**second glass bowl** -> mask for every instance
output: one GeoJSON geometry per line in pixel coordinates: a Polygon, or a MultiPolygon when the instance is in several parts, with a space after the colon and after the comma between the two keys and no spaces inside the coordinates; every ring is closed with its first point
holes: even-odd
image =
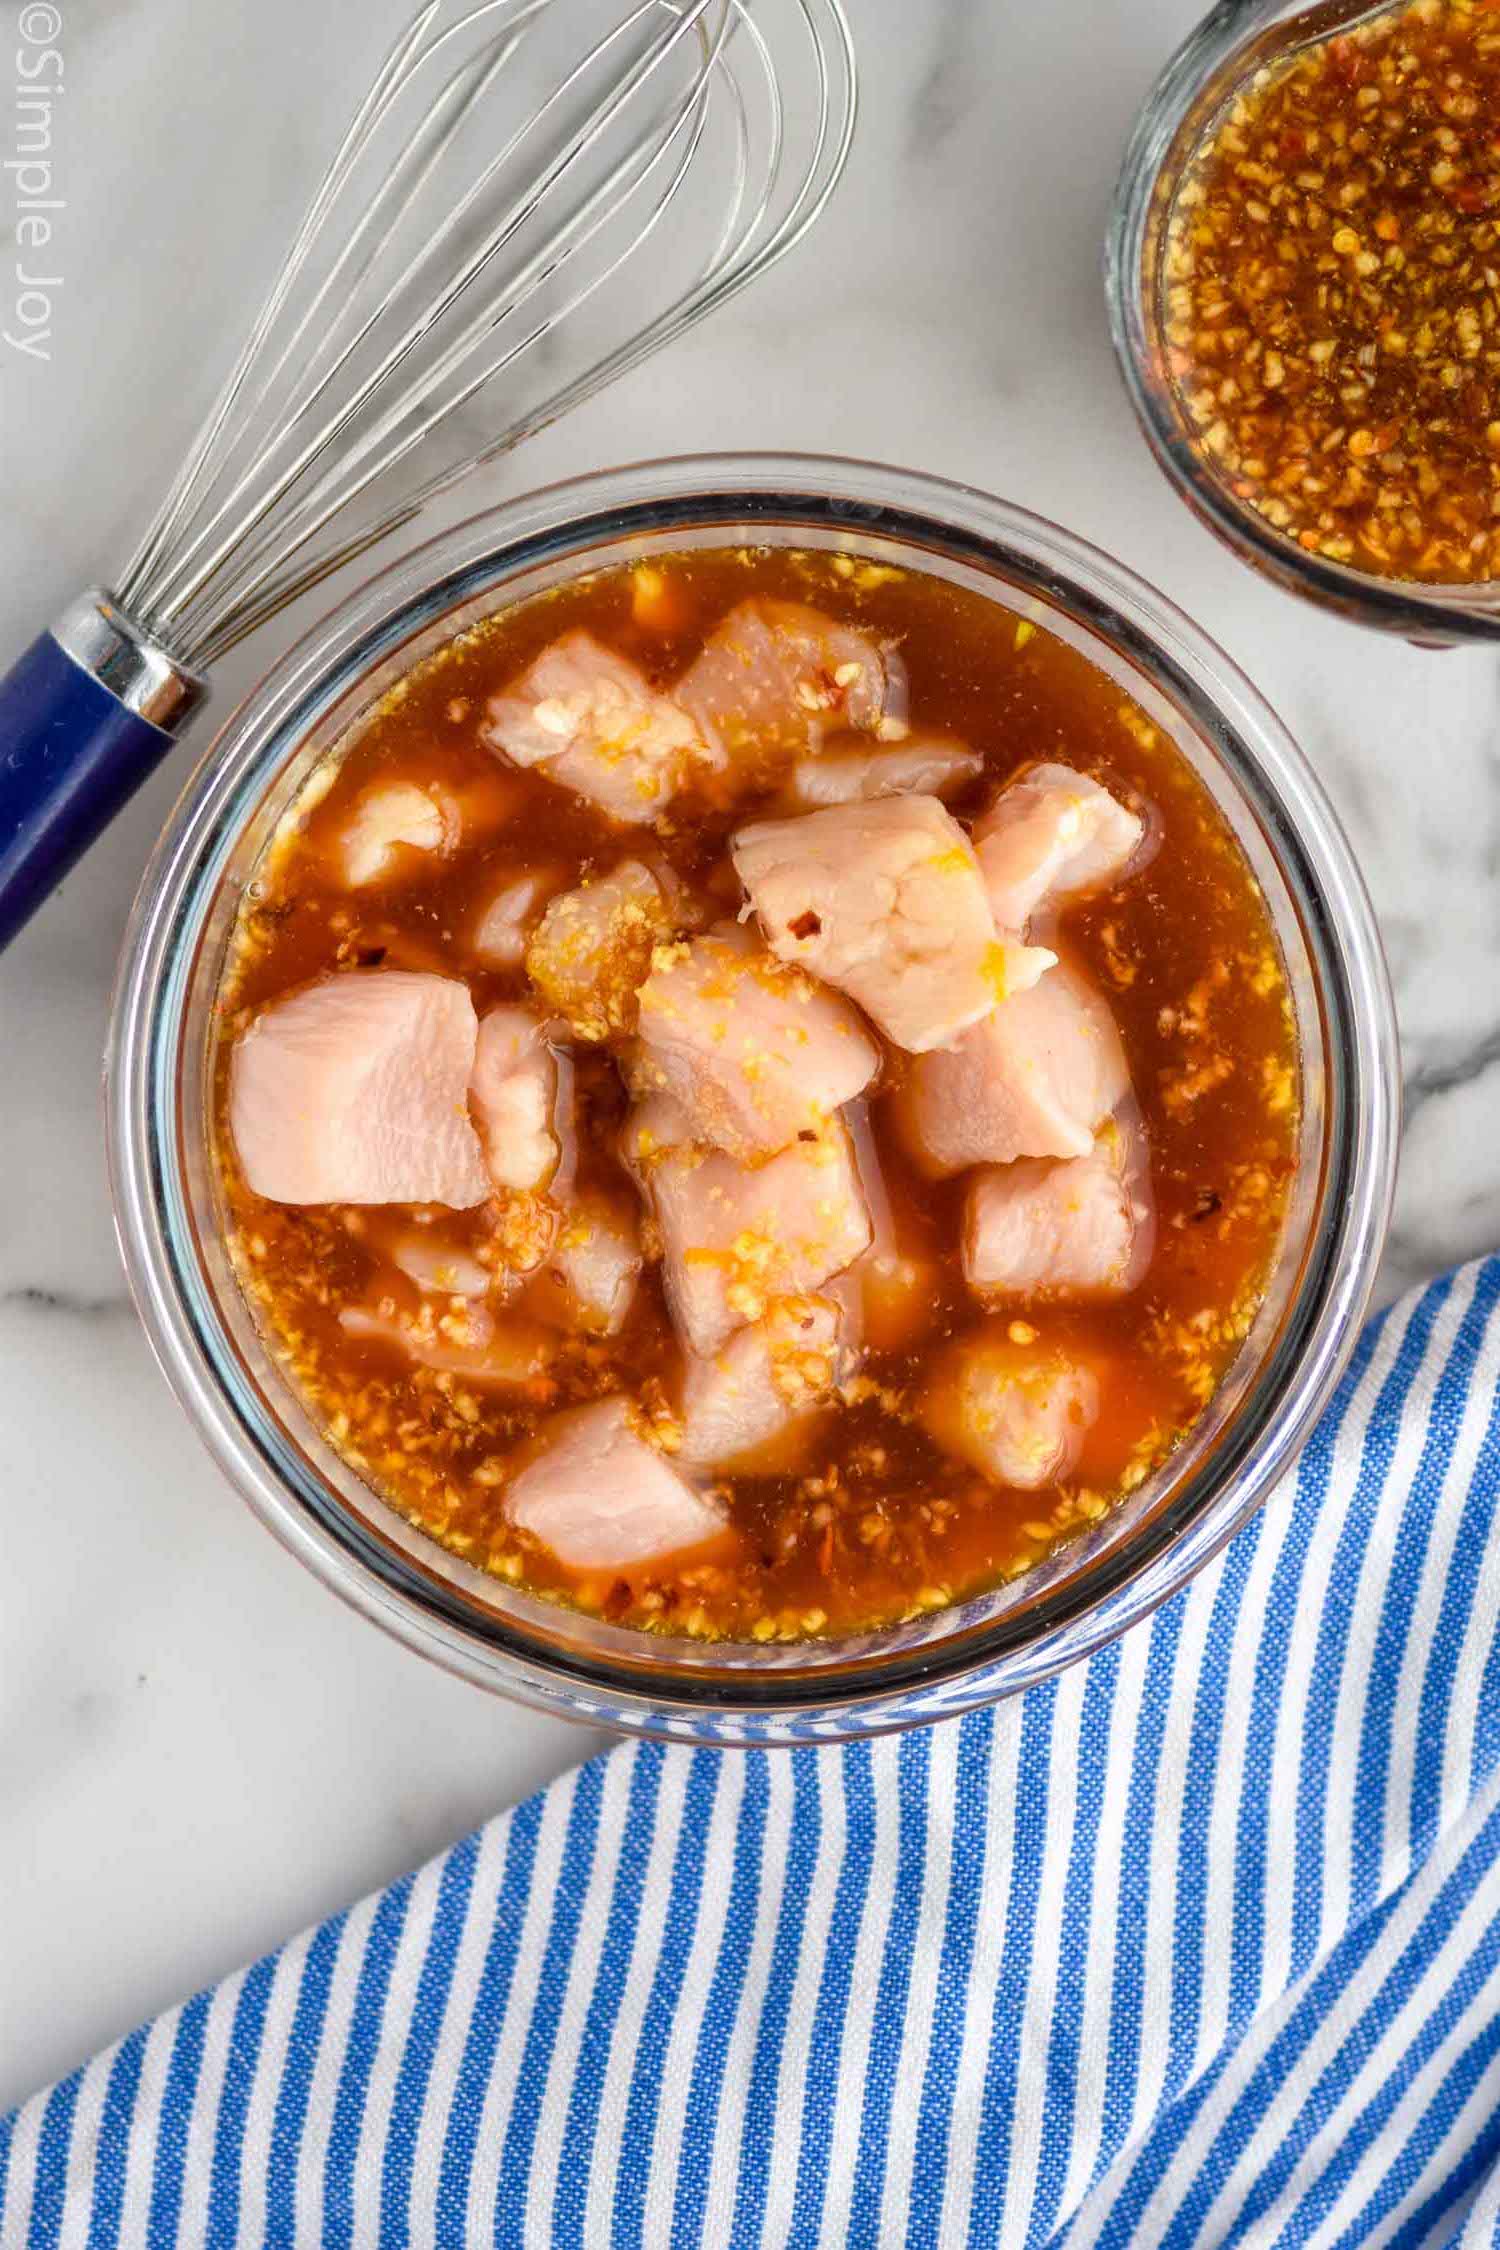
{"type": "Polygon", "coordinates": [[[1105,279],[1113,343],[1129,397],[1157,462],[1180,495],[1239,558],[1289,590],[1357,621],[1430,645],[1500,639],[1500,584],[1439,585],[1375,577],[1305,551],[1231,493],[1202,457],[1169,377],[1162,325],[1162,261],[1167,221],[1182,168],[1225,103],[1249,74],[1281,54],[1388,11],[1400,0],[1318,0],[1217,0],[1162,71],[1137,118],[1119,176],[1105,245],[1105,279]]]}
{"type": "Polygon", "coordinates": [[[982,493],[903,470],[832,460],[750,454],[640,465],[532,495],[448,533],[372,583],[291,652],[227,724],[186,789],[144,880],[127,938],[110,1040],[108,1113],[116,1215],[126,1266],[151,1341],[173,1387],[221,1466],[266,1523],[333,1589],[409,1643],[473,1681],[593,1723],[715,1742],[804,1742],[853,1736],[938,1718],[1025,1688],[1099,1646],[1179,1586],[1246,1520],[1290,1463],[1351,1350],[1384,1239],[1397,1139],[1397,1048],[1390,994],[1368,901],[1334,816],[1296,747],[1253,688],[1188,620],[1124,569],[1062,530],[982,493]],[[1283,1254],[1257,1323],[1209,1410],[1168,1466],[1098,1524],[1018,1580],[922,1620],[836,1642],[713,1644],[641,1634],[563,1609],[472,1567],[419,1533],[350,1471],[284,1383],[238,1290],[220,1234],[207,1128],[212,1018],[225,942],[264,841],[312,766],[413,663],[482,616],[581,571],[698,544],[825,546],[942,575],[1044,624],[1127,688],[1198,773],[1235,832],[1263,889],[1285,959],[1301,1039],[1303,1131],[1283,1254]]]}

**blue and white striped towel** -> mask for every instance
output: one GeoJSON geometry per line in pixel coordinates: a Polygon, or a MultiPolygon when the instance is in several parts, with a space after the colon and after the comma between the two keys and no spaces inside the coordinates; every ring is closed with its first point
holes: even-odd
{"type": "Polygon", "coordinates": [[[1192,1587],[1090,1662],[1004,1708],[878,1745],[784,1755],[623,1746],[489,1825],[434,1863],[143,2029],[18,2111],[0,2130],[0,2243],[366,2245],[924,2245],[1493,2244],[1500,2230],[1500,1257],[1463,1269],[1375,1322],[1293,1481],[1192,1587]]]}

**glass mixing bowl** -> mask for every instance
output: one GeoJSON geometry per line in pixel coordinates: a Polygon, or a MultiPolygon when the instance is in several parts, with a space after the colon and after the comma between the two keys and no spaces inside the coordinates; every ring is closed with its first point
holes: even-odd
{"type": "Polygon", "coordinates": [[[1182,166],[1225,102],[1249,73],[1278,56],[1401,6],[1404,0],[1316,0],[1218,0],[1166,65],[1138,115],[1119,175],[1106,241],[1105,278],[1113,342],[1129,396],[1159,466],[1199,516],[1240,558],[1292,591],[1358,622],[1397,632],[1427,646],[1500,638],[1500,583],[1445,586],[1374,577],[1304,550],[1231,493],[1204,462],[1168,375],[1161,321],[1161,262],[1167,220],[1182,166]]]}
{"type": "Polygon", "coordinates": [[[229,721],[192,777],[146,874],[126,939],[106,1066],[112,1180],[122,1253],[149,1337],[172,1386],[225,1473],[290,1549],[358,1609],[464,1677],[553,1711],[629,1730],[722,1743],[827,1741],[927,1721],[1023,1689],[1096,1648],[1184,1583],[1252,1513],[1291,1461],[1339,1375],[1365,1309],[1387,1221],[1397,1129],[1397,1042],[1387,978],[1366,892],[1327,802],[1296,747],[1254,689],[1186,618],[1122,567],[1055,526],[980,492],[902,470],[837,460],[749,455],[652,463],[588,478],[521,499],[444,535],[370,584],[293,650],[229,721]],[[799,1645],[715,1644],[645,1635],[567,1611],[474,1569],[413,1529],[346,1468],[284,1384],[237,1288],[221,1238],[206,1127],[212,1005],[227,933],[263,842],[311,767],[414,661],[481,616],[564,577],[659,550],[744,542],[830,546],[940,574],[1046,624],[1122,683],[1189,759],[1235,830],[1261,882],[1285,957],[1301,1037],[1304,1127],[1283,1253],[1260,1317],[1215,1400],[1176,1458],[1108,1517],[1022,1578],[947,1611],[856,1638],[799,1645]]]}

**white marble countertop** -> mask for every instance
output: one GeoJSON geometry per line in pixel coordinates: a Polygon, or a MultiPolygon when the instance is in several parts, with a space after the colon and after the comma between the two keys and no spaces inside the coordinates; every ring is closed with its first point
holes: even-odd
{"type": "MultiPolygon", "coordinates": [[[[0,1626],[0,2104],[30,2090],[136,2021],[434,1850],[591,1748],[589,1738],[453,1683],[346,1611],[265,1537],[204,1458],[152,1364],[121,1282],[101,1150],[99,1068],[113,960],[132,891],[190,750],[150,788],[0,963],[0,1418],[7,1474],[0,1626]]],[[[1220,551],[1168,491],[1138,440],[1112,367],[1097,267],[1111,177],[1134,105],[1195,12],[1194,0],[1069,0],[1025,10],[1001,0],[855,0],[867,96],[851,173],[820,234],[771,282],[473,490],[471,503],[575,470],[686,448],[757,445],[862,453],[965,478],[1053,515],[1120,556],[1179,599],[1246,666],[1301,739],[1347,820],[1378,905],[1398,989],[1411,1105],[1389,1287],[1500,1242],[1500,674],[1490,653],[1425,654],[1330,621],[1257,581],[1220,551]]],[[[56,154],[65,199],[51,356],[44,368],[0,345],[0,651],[17,651],[69,593],[109,573],[189,436],[182,370],[226,356],[354,83],[347,41],[374,49],[401,17],[401,0],[310,11],[300,0],[61,1],[67,89],[56,154]]],[[[288,638],[282,626],[225,665],[216,683],[221,716],[288,638]]],[[[0,56],[14,43],[15,6],[0,11],[0,56]]]]}

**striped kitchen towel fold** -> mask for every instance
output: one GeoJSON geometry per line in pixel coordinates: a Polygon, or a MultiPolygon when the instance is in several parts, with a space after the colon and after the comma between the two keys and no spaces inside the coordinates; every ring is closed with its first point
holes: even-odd
{"type": "Polygon", "coordinates": [[[878,1745],[777,1755],[625,1745],[493,1822],[428,1866],[137,2032],[14,2114],[0,2130],[0,2243],[78,2244],[813,2245],[1087,2245],[1495,2243],[1500,2227],[1500,1257],[1451,1275],[1374,1322],[1293,1479],[1192,1587],[1089,1662],[1003,1708],[878,1745]]]}

